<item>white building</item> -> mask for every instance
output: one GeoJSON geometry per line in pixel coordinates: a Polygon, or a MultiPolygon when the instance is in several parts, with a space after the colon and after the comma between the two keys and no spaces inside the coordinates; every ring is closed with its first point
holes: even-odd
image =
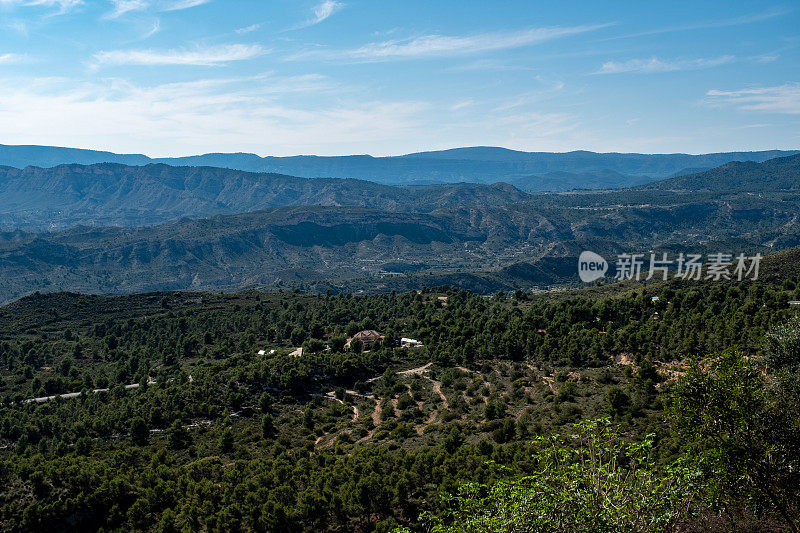
{"type": "Polygon", "coordinates": [[[423,346],[422,342],[419,341],[415,339],[409,338],[402,338],[401,337],[400,342],[401,347],[412,347],[423,346]]]}

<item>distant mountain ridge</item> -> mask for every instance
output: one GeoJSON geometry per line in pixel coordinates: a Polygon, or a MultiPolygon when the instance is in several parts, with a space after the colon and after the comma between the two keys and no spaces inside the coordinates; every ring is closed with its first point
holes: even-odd
{"type": "Polygon", "coordinates": [[[0,166],[0,229],[26,228],[30,230],[59,229],[81,224],[94,226],[109,225],[133,226],[158,224],[184,217],[197,218],[254,211],[279,206],[351,206],[372,207],[391,212],[427,212],[444,207],[489,204],[498,205],[526,200],[530,196],[508,184],[448,184],[424,186],[391,186],[351,179],[324,178],[310,179],[271,173],[257,173],[214,167],[176,167],[160,164],[133,166],[114,163],[88,165],[68,164],[50,168],[28,167],[21,169],[0,166]]]}
{"type": "Polygon", "coordinates": [[[745,162],[730,162],[710,170],[676,177],[649,184],[642,187],[648,189],[702,191],[725,192],[749,192],[756,193],[765,191],[800,190],[800,154],[772,159],[759,163],[749,161],[745,162]]]}
{"type": "MultiPolygon", "coordinates": [[[[28,231],[56,230],[78,225],[101,226],[138,226],[159,224],[183,218],[204,218],[222,214],[234,214],[287,206],[368,207],[388,212],[427,213],[452,207],[489,206],[498,207],[533,202],[538,206],[553,201],[559,193],[527,193],[506,182],[489,185],[470,183],[390,186],[362,180],[331,178],[304,178],[272,173],[255,173],[216,167],[192,166],[175,167],[159,163],[135,167],[111,162],[90,165],[68,164],[49,168],[27,167],[23,169],[0,166],[0,230],[24,229],[28,231]]],[[[633,188],[617,189],[616,193],[624,195],[634,191],[735,192],[792,191],[800,189],[800,154],[761,162],[730,162],[711,170],[667,179],[633,188]]],[[[569,195],[581,195],[578,204],[599,196],[576,192],[554,201],[561,206],[570,201],[569,195]]],[[[648,201],[663,201],[657,197],[648,201]]]]}
{"type": "Polygon", "coordinates": [[[633,186],[676,175],[687,169],[708,169],[733,161],[761,161],[794,154],[799,151],[780,151],[734,152],[697,155],[671,154],[600,153],[582,151],[561,153],[541,152],[526,152],[494,147],[472,147],[407,154],[401,156],[373,157],[368,155],[263,157],[248,153],[210,153],[201,155],[169,158],[150,158],[141,154],[126,154],[70,148],[24,145],[0,145],[0,165],[21,168],[28,166],[51,167],[63,164],[115,163],[138,166],[153,163],[161,163],[177,166],[212,166],[254,172],[276,173],[309,178],[354,178],[392,185],[466,182],[487,184],[505,180],[526,191],[559,191],[588,188],[595,189],[633,186]]]}

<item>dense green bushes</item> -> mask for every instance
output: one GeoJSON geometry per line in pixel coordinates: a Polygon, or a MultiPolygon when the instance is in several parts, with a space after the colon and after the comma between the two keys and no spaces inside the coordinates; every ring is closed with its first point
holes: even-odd
{"type": "Polygon", "coordinates": [[[663,531],[692,513],[704,488],[699,472],[682,461],[664,465],[658,463],[654,454],[652,436],[647,436],[641,441],[627,442],[607,419],[578,423],[574,432],[536,440],[532,469],[527,476],[498,481],[494,484],[470,483],[461,486],[457,496],[443,495],[446,510],[437,515],[423,513],[422,520],[429,523],[433,533],[577,532],[597,533],[608,532],[645,532],[663,531]]]}

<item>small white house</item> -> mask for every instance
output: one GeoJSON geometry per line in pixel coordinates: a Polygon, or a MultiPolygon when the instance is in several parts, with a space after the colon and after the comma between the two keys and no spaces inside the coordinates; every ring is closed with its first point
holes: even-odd
{"type": "Polygon", "coordinates": [[[422,346],[422,342],[419,341],[415,339],[409,338],[402,338],[401,337],[400,342],[401,347],[415,347],[422,346]]]}

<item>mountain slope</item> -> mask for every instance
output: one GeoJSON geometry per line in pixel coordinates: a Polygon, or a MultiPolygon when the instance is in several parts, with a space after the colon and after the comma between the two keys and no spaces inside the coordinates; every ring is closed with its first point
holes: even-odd
{"type": "Polygon", "coordinates": [[[0,190],[5,207],[39,220],[133,220],[188,213],[198,217],[207,211],[223,214],[197,220],[184,219],[147,227],[84,226],[47,233],[12,231],[0,232],[0,302],[37,290],[74,290],[105,293],[174,289],[230,289],[254,286],[303,287],[376,290],[450,284],[482,291],[575,282],[574,259],[584,250],[592,250],[608,258],[620,253],[645,253],[652,249],[676,253],[763,253],[800,246],[800,192],[797,169],[799,155],[757,164],[727,164],[714,171],[624,190],[528,195],[505,183],[489,186],[470,184],[392,187],[353,180],[317,180],[204,167],[69,165],[48,169],[3,169],[0,190]],[[227,215],[235,209],[254,211],[227,215]]]}
{"type": "Polygon", "coordinates": [[[53,233],[32,234],[19,232],[0,233],[0,302],[37,290],[68,290],[97,293],[184,289],[230,289],[259,286],[384,290],[448,284],[483,291],[576,282],[574,263],[581,250],[592,250],[610,259],[617,254],[660,250],[672,253],[763,252],[800,246],[800,193],[755,197],[749,194],[671,193],[661,197],[662,205],[652,205],[650,191],[628,191],[624,203],[619,195],[590,195],[558,197],[497,206],[448,207],[427,213],[391,212],[359,207],[279,207],[263,211],[136,228],[80,227],[53,233]],[[576,206],[582,197],[589,206],[576,206]]]}
{"type": "Polygon", "coordinates": [[[51,168],[27,167],[23,170],[0,166],[0,227],[37,229],[66,227],[78,224],[103,225],[150,225],[185,217],[194,218],[253,211],[270,207],[295,205],[368,206],[390,211],[412,211],[425,212],[448,206],[482,204],[498,205],[523,201],[529,196],[509,185],[454,184],[450,185],[394,187],[350,179],[308,179],[276,174],[255,173],[210,167],[173,167],[162,164],[151,164],[139,167],[106,163],[91,165],[62,165],[51,168]]]}
{"type": "Polygon", "coordinates": [[[310,178],[325,177],[364,179],[386,184],[420,184],[461,182],[488,183],[521,179],[520,186],[532,191],[554,190],[559,191],[580,188],[611,188],[628,186],[675,175],[685,169],[707,169],[732,161],[761,161],[798,152],[793,151],[736,152],[698,155],[680,154],[646,154],[600,153],[577,151],[565,153],[525,152],[493,147],[472,147],[388,157],[361,155],[325,157],[317,156],[266,157],[243,153],[215,153],[193,156],[169,158],[149,158],[140,154],[125,154],[43,146],[16,146],[0,145],[0,165],[22,168],[29,165],[47,167],[73,163],[86,164],[109,162],[132,165],[163,163],[172,165],[211,166],[256,172],[270,172],[310,178]]]}
{"type": "Polygon", "coordinates": [[[800,190],[800,154],[791,156],[775,158],[761,163],[749,162],[732,162],[710,170],[660,181],[647,185],[642,188],[666,190],[706,191],[723,192],[744,192],[759,193],[765,191],[800,190]]]}

